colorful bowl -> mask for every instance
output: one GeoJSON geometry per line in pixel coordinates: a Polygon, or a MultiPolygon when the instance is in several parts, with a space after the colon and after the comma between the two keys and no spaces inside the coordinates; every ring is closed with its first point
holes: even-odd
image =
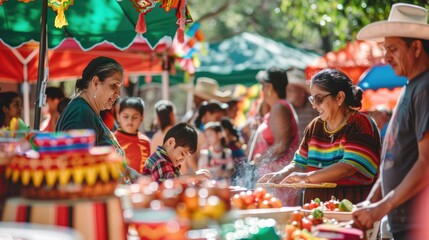
{"type": "Polygon", "coordinates": [[[166,208],[164,209],[153,210],[151,209],[142,209],[134,211],[133,216],[131,220],[128,225],[129,232],[128,232],[130,236],[138,236],[142,240],[179,240],[186,239],[186,234],[190,227],[187,223],[178,221],[176,215],[175,211],[171,209],[166,208]]]}
{"type": "Polygon", "coordinates": [[[71,151],[75,152],[79,151],[83,152],[87,152],[95,144],[95,134],[93,130],[87,129],[85,130],[72,130],[64,132],[40,132],[33,135],[30,140],[33,144],[34,150],[38,151],[41,155],[46,154],[63,154],[71,151]]]}

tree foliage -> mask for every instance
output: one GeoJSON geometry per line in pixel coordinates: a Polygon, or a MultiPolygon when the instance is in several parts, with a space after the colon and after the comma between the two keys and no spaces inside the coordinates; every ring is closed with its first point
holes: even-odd
{"type": "Polygon", "coordinates": [[[274,0],[266,1],[244,0],[222,0],[212,1],[188,0],[194,20],[199,21],[209,42],[219,41],[245,31],[255,33],[272,38],[279,41],[286,41],[304,48],[319,50],[325,52],[341,47],[346,43],[355,39],[358,31],[364,26],[372,22],[387,19],[390,11],[391,5],[398,2],[413,3],[429,9],[429,0],[423,0],[308,0],[274,0]]]}

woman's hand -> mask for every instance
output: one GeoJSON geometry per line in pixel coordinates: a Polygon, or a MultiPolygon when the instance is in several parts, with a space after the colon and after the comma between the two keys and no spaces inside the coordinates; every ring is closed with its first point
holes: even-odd
{"type": "Polygon", "coordinates": [[[203,180],[207,180],[212,179],[212,176],[209,170],[205,169],[200,169],[196,171],[195,174],[196,175],[198,179],[203,180]]]}
{"type": "Polygon", "coordinates": [[[293,172],[282,181],[281,180],[280,184],[293,183],[308,182],[308,178],[309,174],[308,173],[294,172],[293,172]]]}
{"type": "Polygon", "coordinates": [[[138,172],[126,164],[124,166],[124,170],[125,170],[123,174],[125,179],[123,179],[123,181],[127,184],[136,183],[139,177],[143,176],[138,172]],[[130,182],[128,183],[124,180],[127,179],[129,179],[130,182]]]}
{"type": "Polygon", "coordinates": [[[257,183],[278,183],[284,179],[286,175],[287,174],[283,173],[273,172],[275,173],[270,173],[266,174],[257,181],[257,183]]]}

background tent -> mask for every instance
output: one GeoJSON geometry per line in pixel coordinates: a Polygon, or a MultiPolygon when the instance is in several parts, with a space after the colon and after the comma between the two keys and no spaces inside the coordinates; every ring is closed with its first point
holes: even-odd
{"type": "MultiPolygon", "coordinates": [[[[49,82],[76,79],[81,76],[83,70],[90,60],[97,57],[102,56],[110,57],[116,59],[124,68],[126,75],[125,80],[128,81],[128,76],[147,74],[156,74],[161,75],[162,71],[162,59],[156,55],[159,52],[166,51],[166,44],[161,44],[153,51],[144,40],[138,36],[126,51],[117,50],[112,44],[106,43],[99,45],[88,51],[83,51],[75,40],[71,39],[67,39],[60,44],[56,49],[48,51],[48,61],[49,65],[48,74],[48,78],[49,82]]],[[[11,83],[18,83],[23,84],[24,110],[24,122],[30,123],[30,114],[29,83],[34,83],[37,81],[39,57],[39,44],[34,42],[25,44],[17,48],[11,48],[7,46],[0,41],[0,64],[3,66],[0,69],[0,82],[11,83]]]]}
{"type": "Polygon", "coordinates": [[[393,110],[401,93],[402,87],[398,87],[398,88],[391,89],[383,88],[376,90],[368,89],[364,91],[362,103],[362,111],[370,111],[374,110],[377,106],[381,105],[386,107],[391,110],[393,110]]]}
{"type": "MultiPolygon", "coordinates": [[[[137,37],[127,50],[118,50],[114,45],[107,43],[103,43],[87,51],[83,51],[75,40],[71,39],[66,39],[55,49],[48,51],[49,72],[49,81],[60,81],[81,76],[82,71],[89,61],[94,58],[100,56],[105,56],[113,58],[123,65],[127,75],[140,75],[150,73],[154,73],[161,74],[162,68],[162,59],[158,56],[167,49],[166,43],[159,45],[156,49],[152,50],[144,39],[137,37]]],[[[39,44],[35,42],[25,44],[17,48],[11,48],[4,44],[0,40],[0,64],[3,66],[0,69],[0,82],[17,83],[22,83],[26,81],[34,84],[37,80],[37,75],[39,56],[38,57],[39,44]]]]}
{"type": "MultiPolygon", "coordinates": [[[[197,53],[199,65],[196,69],[194,78],[203,77],[208,77],[216,79],[220,86],[224,86],[234,84],[241,84],[250,86],[256,83],[255,77],[258,71],[274,66],[285,68],[295,68],[304,70],[309,63],[314,61],[321,56],[312,51],[308,51],[298,48],[287,43],[278,42],[273,40],[256,34],[248,33],[243,33],[220,42],[211,44],[199,45],[197,53]]],[[[183,76],[185,72],[178,70],[177,73],[170,74],[169,79],[171,84],[176,84],[186,82],[183,76]]],[[[161,82],[161,76],[152,76],[151,81],[157,83],[161,82]]],[[[140,77],[140,86],[145,83],[144,77],[140,77]]]]}
{"type": "Polygon", "coordinates": [[[202,65],[196,69],[195,78],[202,77],[210,77],[216,79],[220,85],[226,85],[240,83],[248,86],[256,83],[255,76],[258,71],[264,69],[275,66],[286,69],[291,67],[304,70],[308,64],[312,62],[320,56],[317,53],[300,49],[287,43],[283,43],[255,34],[246,32],[217,43],[207,45],[207,54],[199,56],[202,65]]]}
{"type": "MultiPolygon", "coordinates": [[[[12,47],[18,47],[33,40],[40,41],[45,30],[41,25],[46,19],[47,27],[47,48],[54,48],[67,38],[74,38],[85,51],[103,42],[109,42],[121,49],[127,48],[135,38],[136,34],[135,29],[140,15],[131,1],[106,0],[102,1],[95,0],[81,1],[49,1],[50,4],[62,4],[65,10],[64,14],[69,24],[61,28],[56,28],[54,24],[57,13],[55,7],[47,10],[47,20],[43,14],[47,2],[43,0],[35,0],[33,1],[0,1],[0,38],[3,42],[12,47]]],[[[143,35],[151,46],[155,46],[165,35],[173,38],[178,28],[177,22],[185,22],[189,17],[182,8],[178,11],[171,9],[164,9],[160,2],[156,2],[153,8],[144,15],[145,25],[147,30],[143,35]],[[175,14],[184,18],[178,20],[175,14]]],[[[37,91],[43,90],[44,67],[40,65],[38,71],[37,91]]],[[[40,104],[41,100],[39,96],[36,100],[35,123],[36,130],[40,121],[40,104]]],[[[43,43],[39,54],[44,58],[45,52],[43,43]]],[[[46,37],[42,37],[44,43],[46,37]]]]}
{"type": "MultiPolygon", "coordinates": [[[[103,42],[110,42],[118,48],[123,49],[127,48],[134,40],[137,34],[135,28],[139,15],[131,1],[103,0],[88,0],[84,1],[63,1],[66,2],[74,2],[64,13],[69,25],[57,29],[54,25],[54,20],[57,14],[50,7],[47,12],[47,32],[48,48],[56,48],[65,38],[73,38],[80,44],[83,49],[89,49],[103,42]]],[[[42,13],[42,6],[43,0],[36,0],[27,2],[12,0],[8,1],[0,1],[0,38],[8,45],[12,47],[17,47],[32,40],[40,42],[40,21],[42,13]]],[[[158,4],[150,11],[146,13],[145,19],[147,30],[143,35],[147,40],[150,45],[154,47],[163,37],[169,36],[172,40],[178,27],[175,8],[168,12],[158,4]]]]}
{"type": "Polygon", "coordinates": [[[374,109],[379,105],[382,105],[392,110],[396,104],[400,94],[402,87],[407,83],[408,79],[404,77],[396,75],[394,71],[390,65],[375,65],[370,68],[362,75],[360,80],[358,84],[364,91],[362,103],[362,111],[370,111],[374,109]]]}
{"type": "Polygon", "coordinates": [[[364,90],[368,89],[377,90],[381,88],[393,89],[395,88],[404,86],[407,83],[408,79],[404,77],[396,75],[391,65],[375,65],[368,69],[361,77],[359,81],[358,86],[364,90]]]}
{"type": "Polygon", "coordinates": [[[362,74],[370,67],[377,64],[381,64],[384,58],[384,50],[377,42],[354,41],[349,43],[343,48],[337,51],[329,52],[308,65],[305,70],[306,77],[309,79],[317,72],[325,68],[332,68],[339,69],[347,74],[355,84],[357,84],[362,74]]]}

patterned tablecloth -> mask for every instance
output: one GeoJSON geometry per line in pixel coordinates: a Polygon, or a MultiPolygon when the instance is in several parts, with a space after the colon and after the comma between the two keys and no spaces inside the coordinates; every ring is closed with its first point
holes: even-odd
{"type": "Polygon", "coordinates": [[[0,239],[5,240],[14,239],[37,240],[41,239],[46,240],[59,240],[57,239],[66,240],[84,240],[82,236],[76,231],[72,229],[64,227],[46,225],[38,224],[25,223],[7,222],[0,222],[0,239]]]}
{"type": "Polygon", "coordinates": [[[25,222],[39,224],[44,224],[68,227],[72,228],[79,232],[85,239],[98,240],[126,240],[126,230],[123,217],[119,199],[112,197],[106,197],[108,198],[88,199],[58,200],[47,201],[35,200],[30,200],[22,198],[11,198],[6,201],[1,221],[18,222],[25,222]]]}

